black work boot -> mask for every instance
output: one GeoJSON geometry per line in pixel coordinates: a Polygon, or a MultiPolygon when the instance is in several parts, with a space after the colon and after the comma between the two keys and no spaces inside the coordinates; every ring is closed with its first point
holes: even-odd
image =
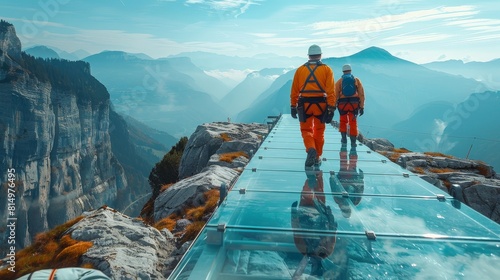
{"type": "Polygon", "coordinates": [[[310,167],[314,165],[316,161],[317,156],[317,152],[316,149],[312,148],[309,148],[307,151],[307,157],[305,162],[305,166],[308,167],[310,167]]]}
{"type": "Polygon", "coordinates": [[[356,140],[357,136],[350,136],[351,146],[351,147],[355,147],[357,146],[356,144],[356,140]]]}
{"type": "Polygon", "coordinates": [[[322,162],[322,161],[321,157],[317,157],[314,164],[315,167],[318,168],[321,166],[322,162]]]}
{"type": "Polygon", "coordinates": [[[341,143],[345,143],[343,144],[347,143],[347,141],[346,132],[341,132],[341,138],[342,136],[341,140],[341,143]]]}

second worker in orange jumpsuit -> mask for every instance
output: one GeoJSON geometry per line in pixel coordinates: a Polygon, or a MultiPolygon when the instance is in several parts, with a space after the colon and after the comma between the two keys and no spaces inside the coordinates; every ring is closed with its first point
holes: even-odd
{"type": "Polygon", "coordinates": [[[335,90],[337,102],[337,106],[340,115],[339,120],[339,130],[341,133],[341,142],[345,144],[347,141],[347,133],[349,133],[352,148],[356,146],[356,139],[358,135],[357,117],[364,114],[364,109],[365,95],[363,86],[359,78],[355,77],[351,74],[351,65],[346,64],[342,67],[343,75],[335,84],[335,90]],[[349,132],[347,131],[349,126],[349,132]]]}
{"type": "Polygon", "coordinates": [[[309,61],[298,68],[294,75],[290,96],[291,112],[292,117],[299,118],[301,132],[307,154],[305,166],[309,167],[321,164],[321,156],[323,151],[325,123],[331,123],[336,107],[336,100],[334,78],[333,70],[327,65],[321,62],[321,48],[317,45],[311,45],[308,51],[309,61]]]}

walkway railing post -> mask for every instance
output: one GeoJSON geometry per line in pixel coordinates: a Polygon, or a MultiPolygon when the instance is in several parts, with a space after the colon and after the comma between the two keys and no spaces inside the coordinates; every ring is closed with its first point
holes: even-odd
{"type": "Polygon", "coordinates": [[[220,206],[224,200],[227,195],[227,187],[226,183],[222,183],[220,187],[220,197],[218,205],[220,206]]]}

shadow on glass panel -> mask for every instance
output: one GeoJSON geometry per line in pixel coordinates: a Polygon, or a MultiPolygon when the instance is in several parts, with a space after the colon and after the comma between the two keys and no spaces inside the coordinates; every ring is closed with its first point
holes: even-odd
{"type": "Polygon", "coordinates": [[[294,274],[292,279],[300,279],[306,269],[313,276],[323,276],[328,269],[328,257],[333,253],[336,242],[336,237],[337,223],[333,215],[330,207],[326,205],[325,200],[323,177],[323,172],[318,167],[306,170],[306,178],[300,196],[300,201],[296,201],[292,203],[291,212],[291,224],[294,231],[294,242],[296,247],[303,256],[302,260],[299,265],[294,274]]]}

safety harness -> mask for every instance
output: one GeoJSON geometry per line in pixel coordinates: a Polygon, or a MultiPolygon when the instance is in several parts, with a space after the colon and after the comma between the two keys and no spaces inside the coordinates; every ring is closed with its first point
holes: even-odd
{"type": "Polygon", "coordinates": [[[311,106],[316,105],[321,112],[320,116],[314,116],[321,120],[322,120],[326,110],[323,110],[319,103],[326,103],[326,95],[324,90],[316,77],[314,73],[319,67],[326,65],[319,61],[315,62],[309,61],[304,64],[310,72],[301,90],[300,91],[299,98],[298,102],[299,114],[303,114],[304,122],[308,118],[315,115],[305,113],[308,112],[311,106]],[[312,97],[305,97],[301,95],[304,93],[322,93],[322,96],[312,97]],[[318,89],[316,90],[306,90],[307,85],[312,83],[317,85],[318,89]],[[307,108],[303,108],[305,103],[307,103],[307,108]],[[313,69],[311,66],[311,64],[315,66],[313,69]],[[300,112],[301,109],[304,112],[300,112]]]}
{"type": "MultiPolygon", "coordinates": [[[[356,96],[350,96],[346,97],[346,96],[340,98],[337,102],[337,107],[341,116],[342,115],[349,113],[347,112],[353,112],[355,116],[356,115],[358,114],[360,99],[355,90],[354,95],[356,96]]],[[[354,88],[357,89],[356,80],[354,80],[354,88]]]]}

